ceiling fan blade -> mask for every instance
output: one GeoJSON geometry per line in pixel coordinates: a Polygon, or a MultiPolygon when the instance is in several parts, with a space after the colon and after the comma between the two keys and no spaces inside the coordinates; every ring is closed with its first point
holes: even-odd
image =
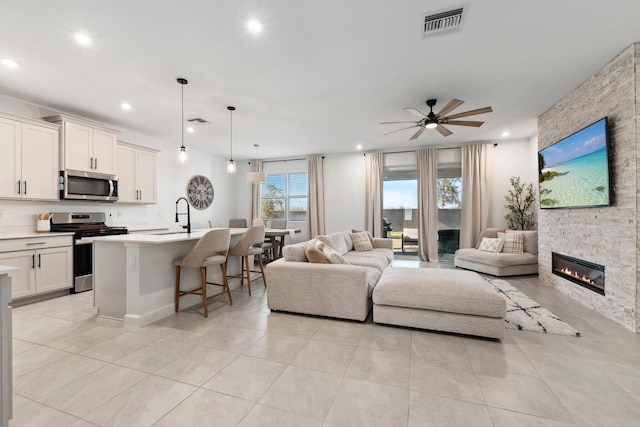
{"type": "Polygon", "coordinates": [[[491,107],[485,107],[477,109],[468,111],[456,114],[446,117],[446,119],[454,119],[474,115],[488,113],[493,111],[491,107]]]}
{"type": "Polygon", "coordinates": [[[479,127],[485,122],[481,121],[473,121],[453,120],[449,120],[445,123],[448,125],[455,125],[466,126],[479,127]]]}
{"type": "Polygon", "coordinates": [[[390,124],[407,123],[416,123],[416,121],[398,121],[396,122],[381,122],[378,124],[390,124]]]}
{"type": "Polygon", "coordinates": [[[452,134],[454,132],[452,132],[448,129],[445,127],[441,125],[438,125],[435,129],[445,137],[446,137],[452,134]]]}
{"type": "Polygon", "coordinates": [[[419,126],[417,125],[413,125],[415,126],[411,126],[395,130],[384,134],[384,135],[388,135],[399,131],[415,127],[419,126]]]}
{"type": "Polygon", "coordinates": [[[464,101],[456,99],[452,99],[449,103],[444,106],[436,115],[439,117],[445,116],[448,113],[452,111],[464,103],[464,101]]]}
{"type": "Polygon", "coordinates": [[[404,110],[421,118],[427,118],[427,116],[421,112],[414,108],[404,108],[404,110]]]}
{"type": "Polygon", "coordinates": [[[421,127],[421,129],[416,132],[410,139],[411,140],[413,140],[417,138],[424,132],[426,128],[425,127],[421,127]]]}

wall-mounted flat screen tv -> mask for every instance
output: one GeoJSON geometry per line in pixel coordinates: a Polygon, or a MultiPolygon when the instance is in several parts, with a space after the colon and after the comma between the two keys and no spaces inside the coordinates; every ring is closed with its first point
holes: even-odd
{"type": "Polygon", "coordinates": [[[572,208],[606,206],[611,204],[608,146],[607,118],[606,117],[538,152],[539,186],[540,208],[572,208]]]}

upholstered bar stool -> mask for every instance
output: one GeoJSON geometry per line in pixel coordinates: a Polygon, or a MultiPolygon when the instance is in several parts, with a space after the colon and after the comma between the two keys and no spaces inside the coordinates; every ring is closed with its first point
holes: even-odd
{"type": "Polygon", "coordinates": [[[201,295],[203,303],[204,317],[208,317],[208,307],[207,303],[208,299],[226,293],[230,304],[233,304],[226,272],[226,264],[230,241],[230,229],[211,230],[199,239],[194,247],[185,257],[174,259],[173,264],[176,268],[175,303],[175,312],[179,312],[179,297],[186,295],[201,295]],[[184,291],[180,289],[181,269],[184,267],[200,269],[201,282],[200,287],[189,291],[184,291]],[[206,281],[206,268],[215,265],[220,265],[223,280],[222,284],[210,282],[206,281]],[[222,287],[221,292],[208,296],[207,289],[208,284],[222,287]]]}
{"type": "Polygon", "coordinates": [[[229,256],[238,256],[242,257],[241,264],[241,275],[226,276],[229,278],[241,278],[241,286],[243,286],[245,277],[247,280],[249,294],[251,297],[251,281],[259,279],[259,276],[251,280],[250,272],[260,273],[266,290],[267,285],[264,273],[264,268],[262,260],[262,256],[265,233],[263,225],[256,225],[248,229],[241,238],[239,242],[235,246],[229,250],[229,256]],[[260,270],[250,270],[249,258],[257,255],[260,270]]]}
{"type": "MultiPolygon", "coordinates": [[[[271,261],[275,260],[276,256],[275,255],[275,246],[270,238],[265,238],[262,245],[263,253],[266,257],[267,263],[271,261]]],[[[254,218],[252,221],[252,226],[264,225],[263,219],[259,218],[254,218]]]]}

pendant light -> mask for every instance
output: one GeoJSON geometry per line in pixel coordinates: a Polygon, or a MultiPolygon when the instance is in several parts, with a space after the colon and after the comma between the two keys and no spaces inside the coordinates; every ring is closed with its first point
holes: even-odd
{"type": "Polygon", "coordinates": [[[233,132],[233,123],[232,118],[233,112],[236,108],[232,106],[228,106],[227,108],[230,112],[230,159],[227,163],[227,173],[232,173],[230,174],[236,173],[237,167],[236,168],[236,163],[233,159],[233,136],[232,138],[233,132]]]}
{"type": "MultiPolygon", "coordinates": [[[[256,184],[263,183],[266,181],[266,177],[265,173],[256,171],[257,172],[248,172],[246,178],[247,182],[256,184]]],[[[257,162],[258,156],[258,149],[259,145],[258,144],[254,144],[255,150],[256,151],[255,162],[257,162]]]]}
{"type": "Polygon", "coordinates": [[[184,144],[184,86],[189,83],[186,79],[182,78],[178,78],[177,81],[181,86],[182,97],[181,108],[181,134],[182,142],[179,153],[179,159],[181,163],[185,163],[186,159],[187,159],[186,148],[184,144]]]}

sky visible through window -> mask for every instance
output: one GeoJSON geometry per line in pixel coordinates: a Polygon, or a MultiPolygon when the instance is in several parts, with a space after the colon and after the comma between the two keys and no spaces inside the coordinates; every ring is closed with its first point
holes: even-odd
{"type": "Polygon", "coordinates": [[[383,181],[383,209],[417,209],[418,204],[417,195],[417,180],[397,180],[393,181],[383,181]]]}
{"type": "MultiPolygon", "coordinates": [[[[383,209],[417,209],[418,204],[417,189],[417,180],[388,180],[383,182],[383,209]]],[[[461,197],[461,182],[456,182],[455,185],[458,189],[458,193],[461,197]]],[[[444,208],[451,208],[455,206],[444,206],[444,208]]]]}

